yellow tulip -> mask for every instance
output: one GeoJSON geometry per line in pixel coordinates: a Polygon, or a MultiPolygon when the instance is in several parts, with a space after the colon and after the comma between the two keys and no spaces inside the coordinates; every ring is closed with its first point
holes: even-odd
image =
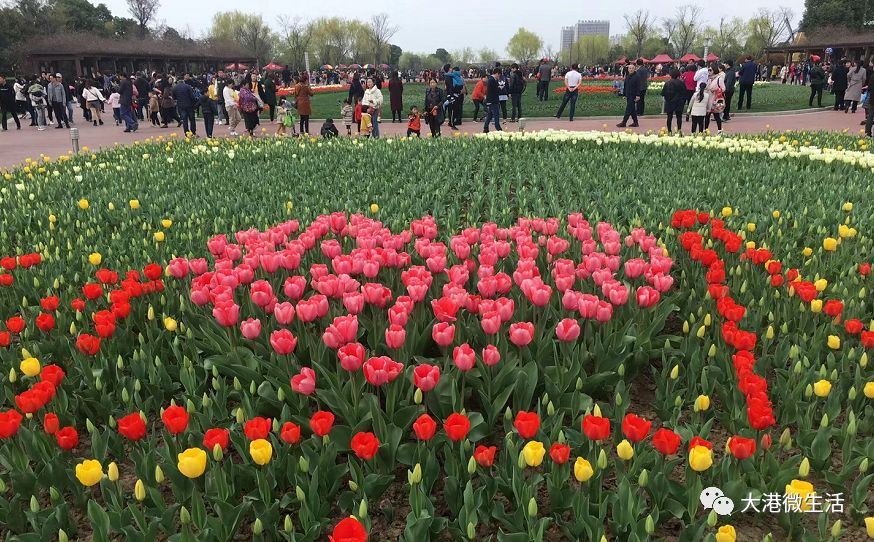
{"type": "Polygon", "coordinates": [[[115,207],[113,202],[109,202],[107,206],[108,210],[113,211],[115,210],[115,207]]]}
{"type": "Polygon", "coordinates": [[[49,222],[53,224],[57,222],[57,218],[54,214],[50,214],[48,218],[49,222]]]}
{"type": "Polygon", "coordinates": [[[851,202],[845,202],[842,207],[842,210],[846,212],[851,212],[853,209],[853,203],[851,202]]]}
{"type": "Polygon", "coordinates": [[[84,460],[75,466],[75,472],[76,478],[85,486],[89,487],[98,483],[104,476],[102,464],[97,460],[91,459],[89,460],[84,460]]]}
{"type": "Polygon", "coordinates": [[[747,226],[747,231],[751,233],[756,231],[756,224],[754,223],[748,223],[747,226]]]}
{"type": "Polygon", "coordinates": [[[162,231],[158,231],[153,234],[154,236],[154,240],[157,242],[163,242],[165,239],[165,233],[162,231]]]}
{"type": "Polygon", "coordinates": [[[721,215],[726,218],[732,216],[734,210],[730,207],[723,207],[721,211],[721,215]]]}
{"type": "Polygon", "coordinates": [[[826,289],[828,285],[828,281],[825,279],[819,279],[814,282],[815,290],[816,288],[817,292],[821,292],[825,290],[826,289]]]}
{"type": "Polygon", "coordinates": [[[713,463],[712,452],[709,448],[699,445],[693,448],[689,453],[689,464],[692,469],[698,472],[702,472],[710,468],[713,463]]]}
{"type": "Polygon", "coordinates": [[[827,342],[829,348],[833,350],[838,350],[841,346],[841,341],[839,336],[835,335],[829,335],[827,342]]]}
{"type": "Polygon", "coordinates": [[[813,252],[812,248],[808,247],[805,247],[802,251],[803,256],[805,257],[809,257],[811,256],[813,252]]]}
{"type": "Polygon", "coordinates": [[[80,209],[84,210],[88,209],[90,205],[88,200],[83,198],[79,200],[78,205],[80,209]]]}
{"type": "Polygon", "coordinates": [[[134,491],[135,498],[139,501],[143,501],[146,497],[146,493],[144,485],[141,479],[137,479],[135,484],[134,491]]]}
{"type": "Polygon", "coordinates": [[[538,467],[542,462],[546,452],[544,445],[541,442],[532,440],[525,444],[521,452],[526,465],[530,467],[538,467]]]}
{"type": "Polygon", "coordinates": [[[775,219],[779,219],[780,215],[780,211],[778,210],[774,210],[772,213],[773,218],[775,219]]]}
{"type": "Polygon", "coordinates": [[[20,367],[19,367],[22,373],[29,377],[35,377],[40,373],[41,367],[40,363],[37,359],[32,357],[29,357],[20,362],[20,367]]]}
{"type": "Polygon", "coordinates": [[[129,204],[130,208],[135,210],[140,208],[140,203],[138,199],[133,199],[129,201],[129,204]]]}
{"type": "Polygon", "coordinates": [[[829,380],[821,379],[814,384],[814,393],[819,397],[823,398],[828,396],[830,392],[832,384],[829,380]]]}
{"type": "Polygon", "coordinates": [[[864,387],[863,390],[864,395],[869,399],[874,399],[874,381],[870,381],[872,382],[867,382],[864,387]]]}
{"type": "Polygon", "coordinates": [[[747,249],[754,249],[756,248],[756,244],[755,241],[747,241],[746,246],[747,249]]]}
{"type": "Polygon", "coordinates": [[[628,440],[624,439],[616,446],[617,455],[622,459],[626,461],[630,460],[634,455],[634,450],[632,446],[628,440]]]}
{"type": "Polygon", "coordinates": [[[199,448],[189,448],[177,455],[178,462],[177,465],[178,470],[185,476],[192,479],[200,477],[204,472],[206,467],[207,455],[205,451],[199,448]]]}
{"type": "Polygon", "coordinates": [[[102,262],[102,255],[98,252],[94,252],[89,255],[88,258],[89,263],[94,266],[99,266],[102,262]]]}
{"type": "Polygon", "coordinates": [[[574,475],[577,481],[581,482],[585,482],[591,478],[594,472],[591,463],[587,460],[581,457],[578,457],[575,462],[574,467],[574,475]]]}
{"type": "Polygon", "coordinates": [[[725,525],[720,527],[715,535],[716,542],[735,542],[737,537],[736,532],[734,527],[730,525],[725,525]]]}
{"type": "Polygon", "coordinates": [[[813,499],[809,498],[815,492],[814,487],[811,483],[801,480],[793,479],[790,484],[786,485],[784,494],[787,498],[791,495],[797,495],[797,501],[799,505],[799,510],[806,512],[812,510],[813,503],[813,499]]]}
{"type": "Polygon", "coordinates": [[[865,517],[864,520],[867,534],[869,538],[874,538],[874,517],[865,517]]]}
{"type": "Polygon", "coordinates": [[[831,237],[828,237],[823,240],[823,249],[827,251],[835,251],[838,243],[837,240],[831,237]]]}
{"type": "Polygon", "coordinates": [[[168,219],[163,219],[161,222],[162,227],[164,227],[166,229],[170,228],[172,226],[173,222],[172,220],[168,219]]]}
{"type": "Polygon", "coordinates": [[[815,313],[819,313],[822,311],[823,305],[823,301],[820,299],[815,299],[811,301],[810,306],[812,312],[815,313]]]}
{"type": "Polygon", "coordinates": [[[164,326],[167,331],[172,332],[176,332],[178,325],[176,320],[170,317],[166,317],[164,320],[164,326]]]}
{"type": "Polygon", "coordinates": [[[115,462],[111,462],[108,466],[107,473],[107,477],[110,481],[114,482],[119,479],[119,470],[117,465],[115,462]]]}
{"type": "Polygon", "coordinates": [[[267,440],[263,439],[257,439],[250,442],[249,449],[250,456],[257,465],[265,465],[271,461],[273,450],[271,443],[267,440]]]}
{"type": "Polygon", "coordinates": [[[839,237],[841,238],[845,238],[850,236],[850,229],[847,225],[841,224],[838,229],[839,237]]]}
{"type": "Polygon", "coordinates": [[[710,400],[709,396],[701,394],[697,397],[694,404],[694,412],[700,412],[707,411],[710,407],[710,400]]]}
{"type": "Polygon", "coordinates": [[[370,211],[372,214],[376,214],[378,213],[380,208],[378,204],[374,203],[373,202],[370,206],[370,211]]]}

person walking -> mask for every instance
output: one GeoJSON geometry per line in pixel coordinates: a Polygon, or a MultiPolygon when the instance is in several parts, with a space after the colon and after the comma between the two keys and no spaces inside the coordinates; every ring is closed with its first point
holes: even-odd
{"type": "Polygon", "coordinates": [[[276,117],[277,95],[277,88],[276,83],[272,75],[266,74],[261,84],[262,88],[262,92],[261,97],[265,105],[268,106],[270,122],[274,124],[276,117]]]}
{"type": "Polygon", "coordinates": [[[741,66],[738,72],[739,88],[739,97],[737,107],[738,111],[742,111],[744,98],[746,95],[746,100],[747,110],[751,110],[752,91],[758,71],[758,66],[753,60],[751,55],[747,55],[745,61],[741,66]]]}
{"type": "Polygon", "coordinates": [[[133,93],[133,86],[126,74],[120,74],[119,90],[119,98],[120,118],[125,122],[125,133],[136,132],[138,128],[138,123],[132,113],[133,93]]]}
{"type": "Polygon", "coordinates": [[[640,99],[641,83],[637,76],[637,65],[631,64],[628,68],[628,73],[624,83],[623,90],[626,101],[626,107],[622,121],[615,126],[622,128],[627,127],[627,122],[629,118],[633,121],[631,127],[638,127],[637,103],[640,99]]]}
{"type": "Polygon", "coordinates": [[[16,99],[17,111],[20,115],[20,118],[25,118],[24,115],[27,114],[30,118],[31,122],[30,126],[36,126],[36,116],[27,92],[28,84],[25,79],[21,78],[14,83],[13,87],[16,93],[16,99]]]}
{"type": "Polygon", "coordinates": [[[4,76],[0,75],[0,119],[2,119],[2,131],[7,131],[7,115],[10,115],[15,122],[17,131],[22,127],[16,110],[16,92],[12,84],[7,81],[4,76]]]}
{"type": "Polygon", "coordinates": [[[578,70],[578,64],[574,63],[571,67],[571,70],[566,73],[564,78],[566,90],[556,116],[557,120],[561,118],[565,107],[568,103],[570,104],[569,115],[569,121],[572,122],[574,118],[575,110],[579,92],[579,87],[582,81],[582,77],[578,70]]]}
{"type": "Polygon", "coordinates": [[[309,134],[309,118],[312,113],[311,99],[313,92],[309,84],[309,78],[305,71],[301,75],[298,84],[294,87],[297,104],[298,113],[300,117],[299,122],[300,135],[309,134]]]}
{"type": "Polygon", "coordinates": [[[362,102],[365,90],[360,77],[357,71],[351,73],[350,81],[349,96],[350,103],[362,102]]]}
{"type": "Polygon", "coordinates": [[[638,59],[636,62],[637,68],[636,72],[640,88],[639,95],[638,93],[639,98],[636,102],[637,115],[642,117],[645,113],[645,98],[649,83],[650,71],[644,63],[642,59],[638,59]]]}
{"type": "Polygon", "coordinates": [[[870,91],[874,88],[874,60],[869,60],[867,85],[869,90],[867,94],[865,127],[864,129],[866,137],[872,137],[872,124],[874,124],[874,92],[870,91]]]}
{"type": "Polygon", "coordinates": [[[377,85],[373,78],[368,78],[366,82],[366,88],[361,106],[367,106],[372,118],[372,138],[378,138],[380,137],[379,123],[381,111],[383,104],[383,96],[381,90],[377,85]]]}
{"type": "Polygon", "coordinates": [[[707,84],[707,89],[710,94],[710,105],[705,123],[705,129],[709,129],[711,117],[715,120],[717,127],[717,135],[721,135],[722,131],[722,117],[725,107],[725,93],[724,74],[722,73],[718,64],[714,63],[710,69],[709,80],[707,84]]]}
{"type": "Polygon", "coordinates": [[[707,84],[701,83],[698,91],[693,97],[689,105],[687,112],[687,121],[691,114],[692,124],[692,134],[699,132],[704,133],[706,118],[710,109],[710,94],[707,90],[707,84]]]}
{"type": "Polygon", "coordinates": [[[85,83],[82,93],[82,97],[87,105],[88,108],[91,112],[93,125],[96,126],[104,124],[101,117],[101,113],[105,99],[99,89],[94,86],[93,81],[89,79],[85,83]]]}
{"type": "Polygon", "coordinates": [[[54,76],[50,76],[50,81],[47,90],[48,100],[54,114],[55,119],[57,123],[56,129],[63,129],[62,122],[68,129],[70,126],[66,111],[66,93],[61,82],[61,74],[58,73],[54,76]]]}
{"type": "Polygon", "coordinates": [[[388,83],[388,88],[390,96],[390,106],[392,113],[392,122],[402,122],[403,106],[403,84],[397,71],[394,71],[391,76],[388,83]]]}
{"type": "Polygon", "coordinates": [[[259,115],[263,106],[263,102],[260,97],[253,92],[250,84],[246,83],[241,86],[239,93],[239,107],[242,114],[246,130],[250,137],[255,137],[255,128],[260,124],[259,115]]]}
{"type": "Polygon", "coordinates": [[[723,70],[724,82],[724,100],[725,108],[722,115],[723,122],[727,122],[731,120],[731,115],[730,115],[732,99],[735,92],[735,87],[737,79],[736,74],[733,67],[735,63],[731,60],[727,60],[724,64],[723,70]]]}
{"type": "Polygon", "coordinates": [[[211,139],[213,136],[213,131],[217,110],[216,103],[211,96],[208,90],[202,92],[198,101],[196,107],[200,109],[204,122],[204,126],[206,137],[211,139]]]}
{"type": "Polygon", "coordinates": [[[31,106],[35,114],[34,118],[38,132],[46,130],[46,111],[48,107],[48,102],[44,87],[39,82],[36,78],[29,87],[27,91],[31,102],[31,106]]]}
{"type": "Polygon", "coordinates": [[[810,69],[808,77],[811,91],[809,101],[809,107],[813,106],[814,95],[815,97],[816,95],[818,107],[822,108],[822,94],[826,79],[825,73],[819,62],[815,62],[810,69]]]}
{"type": "Polygon", "coordinates": [[[172,95],[176,102],[178,111],[181,117],[184,132],[196,136],[196,122],[194,112],[195,108],[199,105],[193,89],[190,85],[190,74],[186,73],[181,81],[180,81],[172,88],[172,95]]]}
{"type": "Polygon", "coordinates": [[[844,113],[856,113],[857,107],[862,95],[862,90],[866,83],[868,77],[868,73],[866,69],[862,67],[862,62],[858,60],[853,60],[848,75],[848,85],[844,96],[845,104],[844,113]]]}
{"type": "Polygon", "coordinates": [[[486,89],[489,76],[484,73],[480,80],[476,84],[471,96],[474,106],[473,122],[480,120],[478,117],[480,107],[483,107],[483,112],[485,113],[484,101],[486,96],[486,89]]]}
{"type": "MultiPolygon", "coordinates": [[[[486,96],[486,110],[483,128],[483,133],[489,133],[489,124],[494,120],[495,130],[502,131],[500,123],[500,87],[499,83],[502,76],[502,70],[498,67],[494,67],[492,74],[487,83],[486,96]]],[[[573,114],[573,105],[570,113],[573,114]]]]}
{"type": "Polygon", "coordinates": [[[137,72],[133,84],[136,89],[137,94],[136,99],[137,106],[136,115],[137,120],[145,120],[144,114],[148,105],[149,100],[148,95],[150,88],[149,84],[143,72],[137,72]]]}
{"type": "Polygon", "coordinates": [[[228,117],[228,125],[231,136],[238,136],[236,129],[241,119],[236,97],[235,94],[235,84],[232,80],[228,80],[223,88],[222,94],[222,98],[228,117]]]}
{"type": "Polygon", "coordinates": [[[509,83],[509,91],[511,99],[511,122],[516,123],[522,116],[522,95],[527,87],[527,83],[517,63],[511,64],[511,71],[509,83]]]}
{"type": "Polygon", "coordinates": [[[537,71],[538,84],[537,91],[537,96],[540,101],[548,101],[549,88],[552,75],[552,69],[547,59],[543,59],[537,71]]]}
{"type": "Polygon", "coordinates": [[[444,90],[438,86],[437,80],[432,78],[429,83],[429,89],[425,92],[424,105],[425,118],[430,128],[432,137],[440,137],[441,133],[441,126],[443,119],[443,104],[446,98],[444,90]]]}
{"type": "Polygon", "coordinates": [[[682,79],[684,83],[686,91],[686,103],[690,102],[696,91],[695,75],[697,70],[696,65],[690,62],[686,67],[682,74],[682,79]]]}
{"type": "Polygon", "coordinates": [[[846,91],[848,87],[848,79],[849,71],[847,66],[848,64],[846,59],[841,59],[833,68],[831,72],[832,88],[835,98],[833,110],[837,111],[845,109],[844,99],[846,91]]]}
{"type": "Polygon", "coordinates": [[[672,135],[672,122],[674,116],[676,118],[677,133],[682,134],[682,118],[684,107],[686,103],[686,87],[684,82],[680,78],[680,72],[675,68],[670,71],[670,79],[664,85],[661,94],[664,99],[664,108],[667,118],[667,132],[672,135]]]}

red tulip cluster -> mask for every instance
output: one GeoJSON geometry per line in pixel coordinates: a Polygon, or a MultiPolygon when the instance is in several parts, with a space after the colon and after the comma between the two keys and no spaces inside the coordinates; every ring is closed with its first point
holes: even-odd
{"type": "Polygon", "coordinates": [[[31,253],[15,257],[4,257],[0,258],[0,287],[10,287],[14,282],[14,276],[12,272],[18,268],[29,269],[41,263],[43,257],[38,253],[31,253]]]}

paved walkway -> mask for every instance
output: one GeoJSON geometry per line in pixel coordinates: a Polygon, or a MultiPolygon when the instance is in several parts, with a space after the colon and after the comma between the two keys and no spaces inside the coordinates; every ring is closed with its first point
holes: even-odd
{"type": "MultiPolygon", "coordinates": [[[[847,131],[852,134],[860,133],[859,123],[865,118],[862,108],[855,114],[822,110],[807,112],[760,114],[738,114],[730,123],[724,123],[724,133],[755,133],[769,130],[812,130],[847,131]]],[[[12,167],[21,163],[27,158],[38,159],[41,153],[53,157],[70,152],[72,148],[69,130],[57,130],[51,127],[42,132],[25,125],[19,132],[11,122],[12,129],[6,132],[0,132],[0,169],[12,167]]],[[[132,134],[122,132],[123,128],[109,123],[100,128],[79,121],[81,146],[94,150],[119,144],[128,144],[136,140],[143,140],[163,134],[168,135],[174,132],[181,136],[181,129],[161,129],[146,123],[140,123],[140,130],[132,134]]],[[[525,125],[526,131],[549,129],[588,130],[621,130],[615,126],[619,119],[615,117],[578,118],[571,122],[566,119],[528,119],[525,125]]],[[[665,123],[664,117],[649,116],[641,119],[641,126],[634,131],[660,130],[665,123]]],[[[380,126],[383,135],[397,136],[406,134],[406,123],[383,122],[380,126]]],[[[477,133],[482,131],[482,124],[466,121],[462,126],[462,132],[477,133]]],[[[227,126],[215,126],[215,135],[227,136],[227,126]]],[[[319,120],[310,120],[311,131],[317,132],[323,121],[319,120]]],[[[276,126],[265,122],[262,126],[272,135],[276,126]]],[[[519,130],[520,124],[505,124],[507,130],[519,130]]],[[[451,131],[444,125],[443,130],[444,136],[451,131]]],[[[199,118],[198,131],[204,128],[199,118]]],[[[423,136],[428,131],[423,122],[423,136]]],[[[691,125],[686,123],[683,128],[688,131],[691,125]]]]}

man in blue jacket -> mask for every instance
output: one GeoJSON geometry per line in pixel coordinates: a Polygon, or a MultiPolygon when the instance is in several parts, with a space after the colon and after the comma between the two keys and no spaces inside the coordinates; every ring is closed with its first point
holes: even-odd
{"type": "Polygon", "coordinates": [[[743,110],[743,104],[744,96],[746,93],[746,102],[747,110],[751,109],[751,99],[753,86],[758,72],[758,67],[757,63],[753,61],[752,56],[748,55],[745,61],[741,66],[738,72],[739,94],[739,98],[737,107],[738,111],[743,110]]]}
{"type": "Polygon", "coordinates": [[[196,135],[196,123],[194,113],[195,108],[197,104],[193,89],[188,83],[191,75],[186,73],[182,81],[180,81],[173,87],[172,94],[177,103],[177,107],[183,124],[183,128],[186,133],[191,132],[192,135],[196,135]]]}

